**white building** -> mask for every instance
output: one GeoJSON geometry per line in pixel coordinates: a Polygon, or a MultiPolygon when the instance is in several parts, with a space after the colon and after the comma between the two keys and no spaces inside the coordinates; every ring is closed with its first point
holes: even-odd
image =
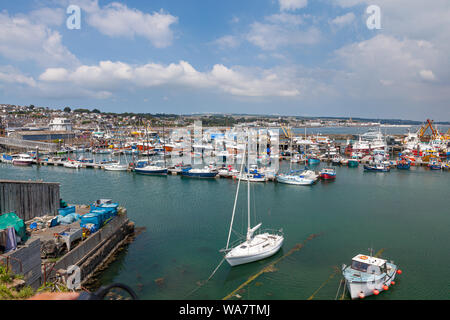
{"type": "Polygon", "coordinates": [[[49,127],[50,131],[72,131],[72,124],[70,120],[65,118],[55,118],[50,122],[49,127]]]}

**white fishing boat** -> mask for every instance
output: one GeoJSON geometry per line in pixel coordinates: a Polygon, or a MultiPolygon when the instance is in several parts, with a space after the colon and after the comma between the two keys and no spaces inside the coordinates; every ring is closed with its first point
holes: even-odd
{"type": "Polygon", "coordinates": [[[148,175],[167,175],[168,171],[168,169],[167,167],[151,164],[148,165],[140,167],[137,167],[134,169],[136,173],[148,175]]]}
{"type": "MultiPolygon", "coordinates": [[[[257,234],[255,234],[260,228],[262,224],[260,223],[252,228],[250,218],[250,181],[247,179],[248,203],[248,213],[247,211],[248,225],[247,232],[245,240],[239,239],[236,245],[230,245],[230,238],[232,230],[241,179],[239,177],[232,215],[227,243],[225,249],[220,250],[225,254],[225,258],[231,266],[235,266],[261,260],[271,256],[278,252],[282,246],[284,239],[282,231],[262,231],[257,234]]],[[[243,166],[244,162],[242,162],[241,170],[239,171],[243,172],[243,166]]]]}
{"type": "Polygon", "coordinates": [[[231,177],[239,175],[239,171],[235,169],[230,165],[226,166],[228,167],[225,167],[218,169],[218,172],[219,176],[224,177],[231,177]]]}
{"type": "Polygon", "coordinates": [[[352,299],[361,298],[359,299],[372,295],[378,295],[380,292],[388,290],[390,286],[395,284],[395,276],[403,272],[392,262],[394,261],[388,262],[386,260],[368,255],[359,254],[353,258],[351,266],[342,265],[342,272],[350,295],[352,299]]]}
{"type": "Polygon", "coordinates": [[[71,160],[69,158],[69,160],[64,162],[63,165],[64,167],[69,168],[78,169],[82,167],[82,164],[80,162],[71,160]]]}
{"type": "Polygon", "coordinates": [[[123,164],[119,162],[115,162],[117,163],[111,163],[104,165],[104,169],[107,171],[126,171],[128,167],[128,165],[127,164],[123,164]]]}
{"type": "Polygon", "coordinates": [[[305,171],[304,169],[301,173],[301,175],[314,181],[315,183],[319,178],[320,176],[321,175],[316,172],[305,167],[305,171]]]}
{"type": "Polygon", "coordinates": [[[12,160],[12,164],[18,166],[28,166],[32,165],[33,161],[33,158],[28,154],[20,154],[16,155],[13,155],[12,160]]]}
{"type": "Polygon", "coordinates": [[[257,182],[266,182],[268,179],[266,175],[259,170],[257,165],[252,165],[248,171],[246,170],[243,172],[236,174],[235,177],[241,179],[242,181],[257,182]]]}
{"type": "Polygon", "coordinates": [[[277,182],[286,184],[297,185],[311,185],[315,183],[315,180],[300,174],[290,173],[292,174],[278,174],[276,178],[277,182]]]}

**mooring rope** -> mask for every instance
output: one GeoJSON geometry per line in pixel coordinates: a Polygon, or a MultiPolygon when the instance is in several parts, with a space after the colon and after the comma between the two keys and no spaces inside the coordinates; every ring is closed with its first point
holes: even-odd
{"type": "Polygon", "coordinates": [[[306,300],[312,300],[315,296],[329,281],[334,278],[334,277],[339,271],[339,270],[337,267],[336,269],[329,277],[325,282],[323,282],[321,286],[306,300]]]}
{"type": "Polygon", "coordinates": [[[264,273],[271,272],[275,271],[274,267],[275,265],[285,258],[293,254],[294,252],[298,251],[303,248],[304,245],[309,241],[322,234],[311,234],[307,239],[303,241],[303,243],[296,244],[290,251],[281,257],[277,259],[265,267],[257,273],[249,278],[236,289],[222,299],[223,300],[227,300],[234,296],[238,292],[243,288],[252,282],[264,273]]]}
{"type": "Polygon", "coordinates": [[[214,270],[211,274],[207,280],[201,283],[188,294],[185,298],[193,294],[194,293],[203,286],[213,277],[225,260],[225,258],[222,259],[222,260],[214,270]]]}

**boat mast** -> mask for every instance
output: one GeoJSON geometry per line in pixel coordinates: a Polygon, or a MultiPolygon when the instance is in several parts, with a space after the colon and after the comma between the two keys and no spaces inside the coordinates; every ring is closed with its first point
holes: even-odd
{"type": "Polygon", "coordinates": [[[236,193],[235,198],[233,209],[232,217],[227,241],[226,248],[225,250],[228,250],[230,239],[233,224],[236,208],[239,191],[240,184],[241,180],[241,177],[243,173],[243,167],[245,160],[245,155],[246,147],[244,144],[244,156],[242,160],[241,168],[240,168],[238,184],[236,193]]]}
{"type": "MultiPolygon", "coordinates": [[[[249,154],[247,159],[248,169],[247,181],[248,189],[247,187],[248,191],[248,223],[247,240],[251,240],[249,238],[250,224],[250,178],[249,173],[250,175],[249,168],[249,154]]],[[[248,154],[248,149],[247,152],[248,154]]]]}

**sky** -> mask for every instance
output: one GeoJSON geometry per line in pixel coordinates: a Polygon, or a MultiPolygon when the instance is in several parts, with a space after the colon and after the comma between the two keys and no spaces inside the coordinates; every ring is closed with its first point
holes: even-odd
{"type": "Polygon", "coordinates": [[[189,114],[194,113],[233,113],[352,117],[450,121],[450,0],[231,0],[146,0],[113,1],[103,0],[2,0],[0,4],[0,103],[41,106],[60,109],[66,107],[96,109],[107,112],[135,112],[189,114]],[[74,6],[79,8],[80,16],[70,9],[74,6]],[[379,8],[379,15],[370,8],[379,8]]]}

